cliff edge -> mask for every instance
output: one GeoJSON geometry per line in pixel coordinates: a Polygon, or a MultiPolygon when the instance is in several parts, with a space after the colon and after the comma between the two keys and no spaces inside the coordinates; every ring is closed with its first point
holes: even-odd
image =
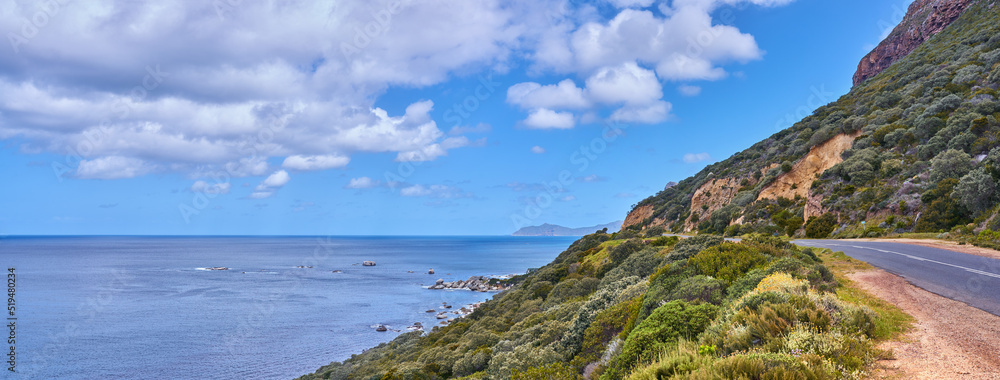
{"type": "Polygon", "coordinates": [[[943,30],[960,16],[973,0],[916,0],[910,5],[906,14],[903,19],[883,41],[872,51],[862,59],[853,78],[853,85],[856,86],[868,79],[880,73],[897,61],[910,53],[925,41],[943,30]]]}

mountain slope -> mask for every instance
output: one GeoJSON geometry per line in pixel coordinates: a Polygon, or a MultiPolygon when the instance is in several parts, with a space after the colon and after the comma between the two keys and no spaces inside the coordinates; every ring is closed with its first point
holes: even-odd
{"type": "Polygon", "coordinates": [[[883,226],[881,230],[862,229],[864,233],[949,230],[954,226],[976,221],[979,228],[996,225],[997,182],[1000,153],[996,148],[1000,139],[1000,107],[997,102],[997,90],[1000,85],[1000,38],[997,34],[998,10],[994,1],[971,1],[962,16],[890,67],[789,128],[721,162],[709,166],[691,178],[638,203],[627,219],[627,228],[641,229],[660,224],[673,231],[728,232],[732,234],[798,232],[805,221],[830,212],[841,224],[840,234],[857,233],[851,226],[883,226]],[[814,153],[833,141],[838,148],[824,154],[828,159],[820,160],[814,153]]]}
{"type": "Polygon", "coordinates": [[[973,0],[955,22],[887,69],[795,125],[640,202],[629,214],[620,233],[594,233],[577,240],[551,263],[535,271],[504,281],[512,287],[464,318],[425,334],[413,331],[347,360],[323,367],[301,379],[573,379],[742,378],[862,378],[873,361],[880,357],[875,344],[899,331],[898,320],[850,302],[837,293],[838,282],[811,249],[796,248],[772,236],[750,235],[737,244],[706,234],[683,240],[661,236],[662,229],[797,234],[806,218],[836,226],[838,219],[848,226],[862,221],[904,229],[946,229],[976,218],[981,225],[995,223],[1000,127],[996,92],[1000,78],[1000,25],[995,0],[973,0]]]}
{"type": "Polygon", "coordinates": [[[583,236],[606,228],[608,232],[617,232],[624,221],[617,221],[611,223],[589,227],[573,228],[549,224],[548,223],[538,226],[532,226],[524,227],[513,233],[512,236],[583,236]]]}

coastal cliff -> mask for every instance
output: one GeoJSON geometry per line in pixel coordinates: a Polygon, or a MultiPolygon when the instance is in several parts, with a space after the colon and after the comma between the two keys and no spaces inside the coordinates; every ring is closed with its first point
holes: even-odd
{"type": "Polygon", "coordinates": [[[915,49],[930,38],[943,30],[958,18],[973,0],[917,0],[912,3],[903,19],[883,41],[872,51],[862,59],[853,78],[854,87],[880,73],[897,61],[909,54],[915,49]]]}

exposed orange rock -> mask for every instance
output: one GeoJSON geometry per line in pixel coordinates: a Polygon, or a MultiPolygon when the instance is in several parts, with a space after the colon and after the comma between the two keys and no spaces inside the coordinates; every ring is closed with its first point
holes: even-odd
{"type": "Polygon", "coordinates": [[[630,226],[642,223],[646,219],[652,216],[654,210],[652,205],[646,205],[637,207],[630,212],[622,225],[621,229],[625,230],[624,229],[630,226]]]}
{"type": "MultiPolygon", "coordinates": [[[[718,178],[709,180],[695,191],[692,198],[690,210],[691,213],[698,213],[700,220],[703,220],[714,212],[730,203],[737,193],[739,188],[740,179],[732,178],[718,178]]],[[[696,227],[697,223],[692,223],[689,219],[685,225],[684,231],[691,231],[696,227]]]]}
{"type": "Polygon", "coordinates": [[[805,157],[794,164],[792,170],[783,174],[762,190],[757,199],[776,199],[780,197],[793,199],[797,196],[807,199],[804,217],[807,221],[810,217],[821,215],[823,211],[821,205],[822,197],[811,197],[809,193],[812,183],[820,174],[843,161],[841,154],[852,146],[854,140],[860,133],[856,133],[852,135],[841,134],[834,137],[822,144],[813,147],[805,157]]]}

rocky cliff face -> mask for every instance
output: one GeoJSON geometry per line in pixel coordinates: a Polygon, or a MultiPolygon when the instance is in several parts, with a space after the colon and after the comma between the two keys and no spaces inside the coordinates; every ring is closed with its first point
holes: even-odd
{"type": "Polygon", "coordinates": [[[855,86],[878,74],[898,60],[906,56],[924,42],[944,29],[959,17],[973,0],[916,0],[909,6],[908,11],[898,26],[871,52],[862,59],[852,80],[855,86]]]}

